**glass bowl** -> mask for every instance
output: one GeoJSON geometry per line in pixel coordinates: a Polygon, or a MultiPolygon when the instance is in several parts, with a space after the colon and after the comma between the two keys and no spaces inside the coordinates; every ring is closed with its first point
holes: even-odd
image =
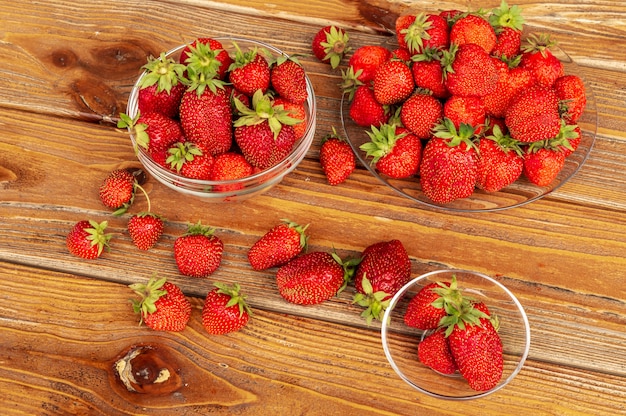
{"type": "Polygon", "coordinates": [[[595,99],[591,86],[581,75],[575,62],[559,47],[555,47],[550,50],[563,62],[565,74],[575,74],[582,78],[585,83],[587,101],[585,109],[578,122],[582,133],[582,137],[578,148],[566,158],[565,165],[553,182],[546,186],[540,187],[530,182],[523,176],[507,187],[497,192],[488,192],[476,188],[470,197],[456,200],[446,204],[439,204],[432,201],[422,192],[419,177],[414,177],[402,179],[395,179],[379,173],[375,168],[360,146],[369,140],[366,129],[354,123],[349,115],[349,102],[346,94],[342,97],[340,109],[343,130],[348,141],[359,161],[371,174],[394,191],[420,205],[446,211],[465,212],[481,212],[496,211],[518,207],[539,199],[549,194],[563,185],[583,166],[594,144],[597,130],[597,111],[595,99]]]}
{"type": "MultiPolygon", "coordinates": [[[[154,161],[148,153],[140,146],[136,146],[136,139],[129,128],[130,136],[134,148],[137,148],[137,157],[147,171],[160,182],[168,187],[181,193],[200,197],[207,201],[214,202],[240,201],[265,192],[277,184],[301,162],[311,146],[316,128],[316,101],[311,80],[306,76],[306,82],[308,97],[305,103],[306,119],[306,129],[304,135],[296,142],[292,151],[287,157],[274,166],[241,179],[222,181],[196,180],[185,177],[163,167],[154,161]]],[[[220,41],[225,49],[233,55],[235,51],[234,42],[244,51],[256,47],[266,49],[276,56],[287,55],[279,49],[263,42],[237,37],[215,37],[214,39],[220,41]]],[[[139,87],[142,77],[146,74],[144,70],[134,85],[130,93],[127,106],[127,115],[132,119],[136,116],[138,109],[138,99],[139,87]]],[[[166,57],[171,57],[178,61],[180,54],[186,45],[181,45],[166,52],[166,57]]]]}
{"type": "Polygon", "coordinates": [[[466,400],[479,398],[494,393],[508,384],[521,370],[529,352],[530,344],[530,330],[527,316],[521,304],[507,288],[492,278],[481,273],[465,270],[446,269],[429,272],[413,279],[395,294],[385,312],[381,329],[382,344],[387,359],[398,376],[416,390],[433,397],[451,400],[466,400]],[[502,378],[496,387],[487,391],[477,391],[470,388],[467,382],[458,372],[450,375],[441,374],[427,367],[419,361],[417,352],[418,344],[428,331],[421,330],[405,325],[403,317],[410,299],[423,287],[433,282],[451,282],[454,274],[459,287],[464,293],[486,304],[492,316],[496,314],[499,319],[499,334],[503,344],[504,366],[502,378]]]}

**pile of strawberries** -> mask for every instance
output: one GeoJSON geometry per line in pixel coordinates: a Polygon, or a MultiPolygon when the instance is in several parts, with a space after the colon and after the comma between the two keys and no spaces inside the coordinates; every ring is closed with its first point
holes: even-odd
{"type": "Polygon", "coordinates": [[[433,282],[426,285],[410,300],[403,318],[406,325],[425,331],[424,336],[418,346],[418,358],[423,364],[440,373],[448,375],[458,372],[465,378],[472,389],[479,391],[487,391],[497,386],[503,375],[503,347],[498,331],[500,323],[497,317],[490,312],[486,304],[464,295],[454,275],[451,282],[433,282]]]}
{"type": "MultiPolygon", "coordinates": [[[[565,164],[565,160],[577,147],[581,139],[581,130],[577,124],[586,104],[585,88],[581,77],[565,74],[562,62],[550,50],[556,44],[546,35],[522,37],[523,20],[518,6],[509,7],[504,0],[501,6],[487,12],[464,12],[457,10],[399,16],[396,23],[397,48],[393,50],[381,45],[366,45],[354,50],[342,75],[342,87],[349,100],[349,117],[359,126],[366,127],[369,140],[360,147],[380,174],[393,178],[418,178],[423,192],[433,202],[443,204],[468,197],[477,189],[492,192],[499,191],[524,176],[533,184],[546,187],[555,179],[565,164]]],[[[345,53],[345,32],[335,28],[333,39],[328,29],[324,59],[334,56],[333,47],[345,53]]]]}
{"type": "MultiPolygon", "coordinates": [[[[305,103],[308,96],[305,71],[296,58],[289,58],[284,55],[277,56],[265,48],[259,47],[242,48],[233,40],[231,54],[218,39],[211,38],[199,38],[184,47],[178,59],[163,53],[157,58],[151,56],[143,67],[145,73],[140,80],[137,102],[138,111],[134,118],[122,113],[117,127],[131,129],[137,144],[160,166],[188,178],[215,181],[239,179],[273,166],[290,154],[295,144],[305,134],[307,121],[305,103]]],[[[212,189],[217,192],[233,190],[241,186],[236,184],[212,189]]]]}

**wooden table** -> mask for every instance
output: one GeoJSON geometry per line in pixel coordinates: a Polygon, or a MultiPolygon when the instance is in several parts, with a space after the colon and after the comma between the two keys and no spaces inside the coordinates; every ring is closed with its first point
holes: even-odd
{"type": "MultiPolygon", "coordinates": [[[[569,183],[542,200],[515,209],[486,213],[451,213],[419,207],[388,189],[360,166],[347,182],[335,188],[327,185],[318,162],[319,139],[340,123],[339,73],[309,56],[302,59],[313,83],[318,104],[316,141],[302,164],[279,185],[266,194],[244,202],[220,207],[175,193],[152,179],[146,185],[155,209],[168,219],[163,240],[147,254],[135,249],[125,231],[126,217],[113,218],[96,197],[99,184],[110,169],[137,164],[127,133],[106,121],[124,111],[128,94],[146,58],[199,36],[240,35],[270,42],[289,53],[308,54],[311,36],[323,25],[331,22],[349,29],[354,47],[388,40],[385,30],[400,12],[430,10],[437,3],[426,1],[278,1],[104,1],[52,0],[45,2],[0,0],[0,127],[0,413],[4,415],[82,415],[327,414],[607,415],[626,414],[626,116],[626,4],[619,1],[510,2],[521,6],[528,24],[554,34],[593,88],[599,116],[596,143],[586,164],[569,183]],[[384,357],[377,326],[365,327],[358,316],[360,309],[350,303],[352,290],[318,307],[304,308],[286,304],[273,287],[273,271],[253,273],[246,260],[246,249],[283,217],[309,224],[311,249],[329,250],[333,246],[343,254],[357,254],[370,243],[395,238],[404,242],[412,259],[414,276],[432,268],[455,267],[476,270],[496,277],[516,294],[528,313],[532,334],[531,352],[522,371],[507,387],[483,399],[453,404],[416,392],[398,378],[384,357]],[[193,303],[191,325],[181,333],[161,333],[138,327],[128,301],[132,296],[126,284],[148,278],[154,271],[181,285],[193,303]],[[151,345],[178,363],[183,385],[176,393],[160,395],[129,393],[115,381],[113,363],[135,345],[151,345]],[[226,245],[223,263],[211,280],[186,279],[177,273],[171,245],[189,221],[214,225],[226,245]],[[208,336],[199,319],[203,298],[213,280],[242,283],[256,314],[241,332],[223,336],[208,336]],[[88,218],[108,221],[116,234],[111,250],[95,261],[82,261],[68,254],[64,238],[75,221],[88,218]]],[[[499,0],[438,2],[439,8],[495,7],[499,0]]],[[[139,197],[136,209],[146,207],[139,197]]]]}

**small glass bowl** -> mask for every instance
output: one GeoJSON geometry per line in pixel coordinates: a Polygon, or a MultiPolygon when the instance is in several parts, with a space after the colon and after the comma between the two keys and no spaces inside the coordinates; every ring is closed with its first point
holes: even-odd
{"type": "MultiPolygon", "coordinates": [[[[280,182],[288,174],[296,168],[306,155],[312,143],[316,128],[316,101],[311,81],[307,75],[306,80],[308,97],[305,103],[306,117],[306,130],[303,136],[295,144],[291,153],[277,165],[241,179],[222,181],[215,181],[190,179],[164,168],[153,160],[149,154],[140,146],[136,146],[136,139],[130,129],[129,131],[133,147],[138,149],[137,157],[147,171],[160,182],[168,187],[181,193],[201,197],[206,201],[215,202],[225,202],[240,201],[265,192],[280,182]]],[[[233,41],[244,51],[255,47],[266,49],[276,56],[287,55],[277,48],[263,42],[237,37],[214,37],[221,42],[225,50],[233,54],[235,50],[233,41]]],[[[137,80],[129,96],[127,107],[127,114],[131,119],[136,116],[138,109],[138,99],[139,87],[142,77],[146,74],[145,70],[137,80]]],[[[178,61],[180,54],[186,45],[181,45],[166,52],[166,57],[171,57],[178,61]]]]}
{"type": "Polygon", "coordinates": [[[477,272],[465,270],[446,269],[429,272],[413,279],[394,295],[384,315],[381,331],[382,344],[387,359],[394,370],[403,380],[415,389],[432,397],[451,400],[466,400],[480,398],[496,392],[508,384],[521,370],[528,355],[530,346],[530,331],[528,319],[522,306],[510,290],[492,278],[477,272]],[[404,315],[408,302],[422,288],[432,282],[451,282],[454,275],[460,289],[465,293],[486,304],[492,314],[497,315],[500,326],[498,332],[502,340],[504,356],[504,368],[501,380],[496,387],[487,391],[477,391],[470,388],[466,380],[458,373],[447,375],[436,372],[420,362],[417,355],[418,344],[427,332],[407,326],[404,322],[404,315]]]}

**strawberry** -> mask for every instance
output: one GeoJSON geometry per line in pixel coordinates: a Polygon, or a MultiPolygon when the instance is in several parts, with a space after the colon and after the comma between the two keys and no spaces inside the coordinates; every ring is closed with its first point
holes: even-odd
{"type": "Polygon", "coordinates": [[[521,67],[527,68],[534,74],[537,83],[545,87],[551,87],[556,79],[564,75],[564,68],[562,62],[551,52],[550,48],[556,46],[556,42],[550,39],[549,35],[543,34],[538,36],[533,34],[526,38],[526,42],[522,47],[522,54],[520,64],[521,67]]]}
{"type": "Polygon", "coordinates": [[[344,86],[351,83],[353,84],[357,81],[362,84],[368,84],[373,80],[376,69],[383,63],[391,59],[393,53],[387,48],[380,45],[365,45],[356,49],[353,53],[348,62],[349,70],[342,74],[343,82],[344,86]]]}
{"type": "Polygon", "coordinates": [[[172,170],[174,170],[183,176],[188,178],[204,180],[209,180],[211,175],[212,169],[214,162],[214,158],[211,154],[203,145],[190,142],[178,142],[168,150],[168,156],[165,162],[170,165],[172,170]]]}
{"type": "Polygon", "coordinates": [[[320,150],[320,163],[329,184],[333,186],[344,182],[352,173],[356,166],[355,156],[350,145],[342,138],[337,135],[336,131],[333,126],[333,132],[322,138],[320,150]]]}
{"type": "Polygon", "coordinates": [[[114,209],[113,215],[118,216],[126,212],[133,202],[136,189],[139,185],[137,178],[145,174],[141,169],[115,169],[106,176],[99,188],[99,196],[101,201],[106,207],[114,209]]]}
{"type": "Polygon", "coordinates": [[[350,118],[358,125],[362,127],[378,126],[389,121],[390,115],[389,106],[385,106],[376,100],[373,89],[367,85],[360,85],[355,90],[352,101],[350,102],[349,113],[350,118]]]}
{"type": "Polygon", "coordinates": [[[522,142],[532,142],[550,139],[556,136],[560,130],[561,120],[559,110],[559,100],[554,90],[537,84],[522,91],[512,98],[505,115],[505,121],[511,137],[522,142]]]}
{"type": "MultiPolygon", "coordinates": [[[[299,121],[292,125],[297,140],[301,138],[305,135],[307,128],[307,115],[306,110],[303,104],[297,104],[289,101],[281,97],[274,97],[274,107],[281,106],[287,111],[289,117],[290,117],[299,121]]],[[[250,106],[251,102],[247,104],[243,103],[248,107],[250,106]]]]}
{"type": "Polygon", "coordinates": [[[406,284],[410,278],[411,270],[411,263],[407,253],[401,241],[396,239],[375,243],[365,248],[361,254],[361,260],[354,276],[354,284],[357,293],[354,295],[353,302],[366,308],[361,315],[369,323],[374,319],[381,320],[392,296],[406,284]]]}
{"type": "Polygon", "coordinates": [[[477,188],[482,189],[488,192],[495,192],[500,190],[513,183],[521,176],[523,167],[523,152],[518,142],[507,135],[503,134],[499,126],[495,125],[493,129],[492,135],[480,138],[478,146],[478,152],[479,156],[477,162],[478,175],[476,185],[477,188]]]}
{"type": "Polygon", "coordinates": [[[160,113],[171,118],[177,117],[182,96],[186,88],[182,81],[184,78],[185,66],[176,62],[171,58],[166,57],[164,52],[159,58],[149,57],[147,63],[142,68],[146,70],[146,74],[142,77],[139,89],[137,101],[138,109],[140,113],[160,113]]]}
{"type": "Polygon", "coordinates": [[[148,250],[153,247],[162,235],[164,228],[163,220],[159,215],[149,212],[141,212],[132,216],[131,217],[128,222],[127,229],[134,245],[141,250],[148,250]]]}
{"type": "Polygon", "coordinates": [[[490,56],[483,48],[473,43],[465,43],[459,46],[452,44],[449,50],[443,52],[443,58],[445,86],[451,95],[468,96],[478,96],[482,97],[492,92],[496,87],[498,80],[499,73],[490,56]]]}
{"type": "Polygon", "coordinates": [[[430,48],[425,48],[422,53],[414,54],[411,58],[412,62],[411,69],[416,87],[429,91],[437,99],[447,98],[449,94],[444,84],[443,71],[441,63],[441,53],[438,49],[430,48]]]}
{"type": "Polygon", "coordinates": [[[472,194],[477,180],[477,156],[474,142],[474,128],[463,123],[458,131],[450,119],[444,119],[442,123],[435,127],[435,136],[429,140],[424,148],[420,170],[420,184],[425,195],[434,202],[442,204],[448,203],[461,198],[466,198],[472,194]]]}
{"type": "Polygon", "coordinates": [[[553,86],[556,94],[560,102],[560,113],[562,114],[562,118],[569,124],[575,124],[582,114],[586,105],[586,96],[584,82],[578,75],[565,75],[556,79],[553,86]]]}
{"type": "Polygon", "coordinates": [[[290,58],[282,55],[277,58],[275,63],[271,65],[270,74],[270,83],[276,93],[281,97],[295,104],[301,104],[305,102],[308,96],[306,76],[305,71],[301,64],[294,57],[290,58]]]}
{"type": "Polygon", "coordinates": [[[312,40],[312,51],[316,58],[322,62],[330,64],[332,69],[334,69],[338,67],[345,54],[350,51],[349,42],[349,36],[346,31],[333,25],[329,25],[320,29],[315,35],[312,40]]]}
{"type": "Polygon", "coordinates": [[[215,287],[207,293],[202,311],[202,322],[204,327],[209,334],[216,335],[221,335],[232,332],[238,331],[248,323],[251,314],[251,310],[247,304],[245,295],[241,293],[239,284],[228,285],[220,283],[214,283],[215,287]]]}
{"type": "Polygon", "coordinates": [[[279,268],[276,274],[276,282],[280,295],[290,303],[305,305],[318,304],[333,297],[345,287],[353,274],[356,263],[352,260],[343,262],[336,253],[330,253],[315,251],[294,258],[279,268]]]}
{"type": "Polygon", "coordinates": [[[143,322],[150,328],[160,331],[182,331],[186,327],[191,315],[191,304],[179,287],[163,278],[159,279],[152,277],[146,284],[136,283],[129,285],[135,294],[140,295],[140,300],[133,300],[132,304],[134,312],[140,314],[140,326],[143,322]]]}
{"type": "Polygon", "coordinates": [[[582,132],[580,126],[573,124],[569,124],[564,118],[561,123],[561,129],[556,137],[545,142],[546,146],[554,150],[559,150],[567,157],[576,150],[582,139],[582,132]]]}
{"type": "Polygon", "coordinates": [[[565,153],[559,149],[554,149],[539,145],[541,143],[536,141],[537,146],[529,145],[524,156],[523,174],[528,178],[528,180],[538,186],[547,186],[556,178],[563,167],[565,162],[565,153]]]}
{"type": "Polygon", "coordinates": [[[425,336],[418,345],[418,358],[423,364],[442,374],[454,374],[458,369],[451,352],[447,338],[446,338],[443,330],[437,330],[425,336]]]}
{"type": "Polygon", "coordinates": [[[397,48],[393,50],[392,51],[392,57],[391,59],[399,60],[403,61],[407,63],[410,63],[411,59],[411,54],[407,49],[401,48],[397,48]]]}
{"type": "Polygon", "coordinates": [[[395,30],[398,44],[401,48],[405,48],[413,55],[417,53],[421,53],[425,48],[443,49],[448,47],[449,43],[448,23],[442,16],[435,14],[427,14],[421,13],[416,15],[407,14],[399,16],[396,20],[395,25],[395,30]]]}
{"type": "Polygon", "coordinates": [[[439,327],[440,322],[447,314],[440,300],[441,296],[435,289],[445,286],[450,286],[450,283],[432,282],[421,288],[418,292],[409,302],[403,317],[404,322],[408,326],[424,330],[435,329],[439,327]]]}
{"type": "MultiPolygon", "coordinates": [[[[227,181],[244,178],[253,174],[254,170],[253,166],[248,162],[242,154],[231,151],[219,155],[215,157],[209,179],[212,181],[227,181]]],[[[231,183],[233,184],[213,185],[213,191],[218,192],[226,192],[238,190],[243,188],[243,184],[239,183],[231,183]]]]}
{"type": "Polygon", "coordinates": [[[202,225],[200,221],[196,224],[190,224],[185,233],[177,238],[174,243],[174,255],[177,266],[181,274],[193,277],[206,277],[213,273],[219,266],[221,262],[224,246],[222,241],[218,237],[214,235],[214,229],[202,225]]]}
{"type": "Polygon", "coordinates": [[[410,68],[405,62],[396,60],[390,60],[379,65],[375,72],[373,80],[373,89],[376,100],[383,105],[389,105],[399,103],[409,97],[413,91],[415,86],[412,73],[410,68]]]}
{"type": "Polygon", "coordinates": [[[213,76],[222,80],[226,79],[227,72],[233,61],[228,51],[224,49],[223,44],[218,40],[211,38],[198,38],[184,48],[180,55],[179,62],[193,68],[195,73],[201,73],[208,77],[213,76]]]}
{"type": "Polygon", "coordinates": [[[443,115],[451,120],[458,130],[462,123],[467,124],[473,127],[476,134],[479,134],[483,129],[486,119],[486,111],[484,101],[481,97],[473,96],[459,96],[453,95],[446,100],[443,109],[443,115]]]}
{"type": "Polygon", "coordinates": [[[426,139],[430,137],[432,128],[440,121],[443,115],[443,104],[437,99],[430,94],[415,93],[403,103],[400,112],[400,117],[402,124],[416,136],[421,139],[426,139]]]}
{"type": "Polygon", "coordinates": [[[381,174],[394,178],[406,178],[417,174],[420,165],[422,145],[420,139],[406,128],[388,124],[383,124],[379,128],[372,126],[370,131],[367,131],[370,141],[364,143],[360,147],[366,154],[366,156],[372,158],[371,162],[381,174]]]}
{"type": "Polygon", "coordinates": [[[482,97],[487,115],[499,118],[504,118],[510,102],[519,92],[532,86],[535,82],[534,77],[528,69],[517,66],[509,67],[508,63],[500,59],[494,57],[492,60],[499,73],[498,81],[494,90],[490,93],[482,97]]]}
{"type": "Polygon", "coordinates": [[[469,14],[456,20],[450,29],[450,35],[449,33],[450,42],[460,46],[466,44],[474,44],[482,48],[485,53],[490,54],[496,45],[497,41],[497,37],[494,29],[491,25],[488,20],[481,16],[476,14],[469,14]]]}
{"type": "Polygon", "coordinates": [[[108,248],[111,234],[106,234],[105,231],[108,225],[107,220],[99,223],[93,220],[81,220],[75,224],[66,237],[66,245],[70,253],[78,257],[86,259],[96,259],[101,255],[105,247],[108,248]]]}
{"type": "Polygon", "coordinates": [[[270,66],[263,54],[271,55],[268,53],[256,47],[243,52],[236,43],[232,43],[236,47],[234,61],[229,68],[230,74],[229,79],[235,89],[251,97],[257,90],[261,90],[264,94],[267,92],[270,86],[270,66]]]}
{"type": "Polygon", "coordinates": [[[509,7],[506,1],[503,0],[499,8],[494,8],[489,18],[489,22],[494,29],[497,37],[495,46],[491,51],[492,56],[511,58],[519,54],[521,47],[521,37],[524,21],[518,6],[514,5],[509,7]]]}
{"type": "Polygon", "coordinates": [[[135,137],[136,145],[141,147],[147,151],[153,158],[159,153],[166,150],[174,143],[184,139],[183,131],[179,122],[160,113],[151,112],[149,113],[138,113],[133,120],[125,113],[120,114],[120,119],[117,125],[120,128],[128,128],[135,137]]]}
{"type": "Polygon", "coordinates": [[[251,246],[247,256],[250,264],[254,270],[263,270],[282,265],[289,261],[306,249],[308,237],[305,232],[308,224],[303,227],[294,222],[284,219],[283,222],[273,227],[251,246]]]}

